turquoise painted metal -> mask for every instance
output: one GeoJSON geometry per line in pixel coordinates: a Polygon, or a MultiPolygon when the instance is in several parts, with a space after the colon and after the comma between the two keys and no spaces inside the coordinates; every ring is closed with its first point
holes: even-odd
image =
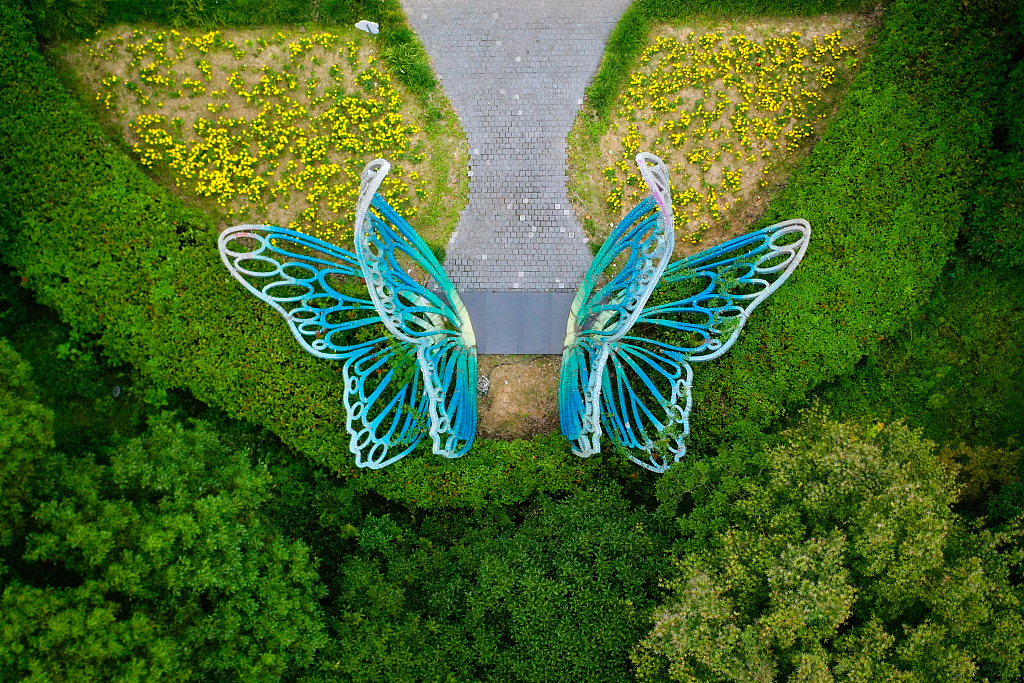
{"type": "Polygon", "coordinates": [[[341,361],[344,384],[343,398],[350,449],[358,466],[380,469],[409,454],[426,435],[430,437],[434,453],[450,458],[462,456],[471,446],[476,432],[476,345],[472,326],[464,305],[428,246],[377,192],[391,165],[378,158],[363,169],[355,226],[355,253],[288,229],[262,225],[243,225],[230,228],[219,237],[220,256],[230,272],[248,291],[280,313],[302,348],[316,357],[341,361]],[[404,269],[413,264],[422,271],[423,283],[404,269]],[[432,279],[440,293],[433,292],[425,283],[432,279]]]}
{"type": "Polygon", "coordinates": [[[812,229],[805,220],[790,220],[747,234],[670,264],[673,247],[674,219],[667,171],[658,157],[642,152],[636,159],[651,195],[638,205],[616,227],[593,262],[573,302],[567,328],[559,389],[559,408],[562,433],[573,443],[573,453],[585,458],[600,452],[602,434],[607,434],[613,443],[644,452],[643,459],[630,455],[631,460],[650,471],[663,472],[684,456],[692,401],[693,362],[709,361],[724,354],[735,342],[753,310],[788,278],[805,254],[812,229]]]}

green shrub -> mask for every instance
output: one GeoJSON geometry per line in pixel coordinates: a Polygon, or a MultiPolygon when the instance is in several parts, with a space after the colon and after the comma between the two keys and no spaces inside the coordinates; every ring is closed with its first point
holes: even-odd
{"type": "MultiPolygon", "coordinates": [[[[301,351],[277,314],[251,298],[227,273],[217,254],[212,219],[190,209],[148,179],[127,157],[106,141],[98,127],[60,86],[35,50],[27,27],[12,7],[0,6],[0,112],[0,186],[10,189],[0,195],[11,198],[10,246],[3,257],[45,305],[54,307],[78,339],[96,338],[113,363],[130,362],[151,378],[150,400],[159,404],[169,388],[186,387],[199,399],[274,430],[288,443],[334,471],[354,474],[341,399],[343,389],[339,365],[318,360],[301,351]]],[[[578,479],[578,465],[558,451],[543,450],[542,465],[534,470],[533,460],[523,464],[528,475],[516,475],[518,446],[494,445],[468,455],[469,470],[461,463],[437,463],[431,455],[409,469],[422,468],[421,484],[405,487],[390,472],[371,479],[401,498],[400,491],[427,488],[439,471],[457,500],[469,505],[490,498],[521,500],[536,490],[561,491],[578,479]],[[505,493],[489,493],[488,486],[497,486],[505,493]]],[[[451,504],[437,496],[423,494],[419,504],[451,504]]]]}
{"type": "Polygon", "coordinates": [[[906,326],[880,343],[874,353],[848,373],[814,391],[844,419],[857,419],[867,416],[888,421],[906,417],[909,426],[922,429],[926,438],[942,444],[966,443],[974,447],[1001,447],[1015,437],[1020,438],[1024,414],[1018,388],[1024,380],[1024,284],[1021,275],[959,258],[943,274],[918,314],[908,319],[906,326]]]}
{"type": "Polygon", "coordinates": [[[1005,4],[969,12],[952,0],[940,2],[894,2],[887,7],[885,25],[867,64],[805,164],[794,172],[787,188],[771,204],[757,227],[794,217],[808,219],[813,231],[807,257],[784,287],[757,313],[731,352],[711,366],[695,368],[694,448],[709,449],[735,432],[768,427],[788,401],[800,400],[808,389],[849,372],[862,357],[874,355],[879,342],[905,327],[928,297],[955,244],[978,168],[972,160],[987,146],[993,123],[989,106],[1000,87],[1008,35],[998,29],[1006,23],[1005,4]]]}
{"type": "Polygon", "coordinates": [[[184,26],[222,27],[227,26],[288,24],[311,22],[326,22],[340,24],[353,24],[361,19],[373,19],[369,14],[379,10],[375,6],[383,3],[379,0],[373,2],[366,0],[326,0],[319,2],[303,0],[175,0],[168,2],[161,0],[109,0],[108,23],[133,23],[147,21],[179,27],[184,26]]]}
{"type": "MultiPolygon", "coordinates": [[[[1,444],[5,542],[10,531],[9,514],[20,504],[31,511],[32,522],[16,525],[18,554],[4,570],[0,614],[0,681],[24,680],[28,676],[67,681],[234,680],[277,681],[287,668],[307,663],[325,640],[317,598],[323,593],[306,545],[286,538],[265,519],[261,509],[270,497],[271,481],[265,466],[252,466],[246,453],[228,451],[207,425],[185,429],[166,414],[153,420],[146,436],[129,441],[102,458],[68,456],[46,449],[47,410],[16,395],[12,404],[5,399],[6,427],[19,428],[20,438],[1,444]],[[14,478],[27,462],[35,467],[14,478]]],[[[25,366],[4,366],[0,386],[24,386],[25,366]]]]}
{"type": "Polygon", "coordinates": [[[31,378],[31,368],[18,355],[6,339],[0,338],[0,548],[11,545],[26,521],[26,505],[29,501],[28,488],[29,479],[43,457],[53,445],[52,424],[54,414],[37,402],[36,390],[31,378]]]}
{"type": "MultiPolygon", "coordinates": [[[[1006,117],[1006,92],[1013,92],[1007,73],[1022,44],[1016,5],[1003,0],[968,7],[948,0],[940,2],[905,1],[888,4],[875,46],[808,160],[795,170],[757,227],[798,216],[810,221],[813,233],[806,259],[787,284],[757,312],[729,354],[711,364],[695,366],[694,409],[688,450],[693,456],[712,452],[728,440],[769,428],[789,404],[798,404],[811,387],[849,374],[863,358],[870,364],[880,342],[902,335],[927,299],[958,239],[971,224],[977,184],[986,171],[976,161],[986,155],[1006,117]]],[[[633,4],[614,31],[602,70],[589,93],[594,117],[582,129],[595,141],[606,133],[608,109],[644,46],[650,21],[684,18],[696,13],[782,14],[825,9],[822,3],[661,3],[643,0],[633,4]]],[[[967,409],[970,414],[982,409],[991,419],[1011,394],[1002,394],[967,409]]],[[[1015,377],[1021,365],[1007,345],[1002,370],[1015,377]]],[[[999,225],[1008,245],[1013,226],[999,225]]],[[[855,9],[859,3],[844,3],[828,9],[855,9]]],[[[1018,411],[1014,410],[1000,420],[1009,424],[1018,411]]],[[[982,315],[980,300],[970,307],[982,315]]]]}
{"type": "Polygon", "coordinates": [[[571,455],[568,444],[560,435],[544,435],[529,441],[502,442],[482,439],[477,441],[470,453],[458,460],[447,460],[434,457],[407,458],[383,470],[359,473],[351,483],[355,490],[362,492],[374,491],[390,499],[412,507],[434,508],[485,507],[489,505],[505,506],[522,502],[539,492],[553,493],[572,492],[597,477],[600,460],[582,460],[571,455]]]}
{"type": "Polygon", "coordinates": [[[416,35],[409,27],[399,0],[254,0],[177,0],[173,2],[162,0],[109,0],[110,6],[105,21],[111,24],[147,21],[176,27],[195,26],[212,29],[227,26],[246,26],[305,23],[326,25],[353,24],[363,19],[378,22],[381,31],[375,39],[380,44],[385,61],[393,67],[395,76],[417,95],[424,96],[437,86],[426,54],[416,35]]]}
{"type": "Polygon", "coordinates": [[[824,411],[808,411],[800,425],[784,435],[786,443],[768,451],[765,475],[756,477],[745,495],[733,497],[728,528],[717,533],[704,548],[677,560],[677,577],[668,583],[676,596],[656,612],[654,628],[633,654],[641,678],[686,681],[772,681],[891,680],[926,681],[1018,680],[1024,660],[1024,626],[1020,590],[1012,580],[1022,561],[1011,545],[1020,541],[1021,527],[996,534],[968,526],[950,510],[957,497],[953,476],[942,464],[933,445],[901,424],[865,426],[832,422],[824,411]]]}
{"type": "MultiPolygon", "coordinates": [[[[811,157],[771,207],[765,222],[799,215],[815,229],[807,258],[785,287],[757,313],[735,348],[724,358],[697,371],[691,454],[708,452],[729,439],[768,428],[789,401],[799,401],[809,389],[846,372],[904,325],[928,296],[959,231],[977,166],[972,161],[987,143],[993,123],[989,111],[1007,55],[1000,4],[981,10],[945,0],[931,3],[901,2],[890,4],[877,48],[811,157]]],[[[0,196],[7,197],[13,222],[3,258],[46,305],[52,305],[80,338],[95,334],[113,361],[133,363],[156,383],[151,398],[159,402],[161,388],[186,387],[199,399],[270,428],[292,446],[335,471],[352,474],[343,416],[339,367],[302,354],[275,313],[253,301],[228,277],[216,253],[212,222],[156,186],[102,136],[98,128],[58,84],[34,48],[31,33],[12,7],[3,5],[0,28],[0,196]]],[[[533,460],[519,464],[516,446],[482,446],[461,461],[441,464],[431,457],[412,458],[406,468],[359,478],[401,499],[444,503],[437,496],[404,494],[402,477],[410,477],[409,490],[430,491],[439,471],[462,501],[521,500],[535,491],[567,491],[577,464],[541,468],[518,490],[517,467],[533,468],[533,460]]],[[[550,463],[565,456],[547,449],[541,458],[550,463]]]]}
{"type": "Polygon", "coordinates": [[[107,16],[108,0],[20,0],[36,32],[42,40],[51,42],[73,38],[85,38],[88,32],[97,28],[107,16]]]}
{"type": "MultiPolygon", "coordinates": [[[[1015,269],[1024,266],[1024,59],[1018,59],[1002,88],[992,146],[982,161],[981,177],[971,196],[972,203],[966,234],[968,251],[1001,266],[1015,269]]],[[[1024,46],[1024,5],[1018,11],[1017,46],[1024,46]]]]}
{"type": "Polygon", "coordinates": [[[657,537],[648,530],[650,516],[632,509],[615,490],[588,490],[558,502],[541,495],[528,504],[471,517],[464,512],[436,511],[415,525],[402,513],[368,516],[359,528],[360,543],[366,554],[346,558],[340,566],[333,595],[334,640],[324,651],[317,666],[301,681],[407,681],[438,680],[479,681],[632,681],[627,652],[646,627],[653,587],[664,566],[657,537]],[[514,509],[523,516],[515,521],[508,516],[514,509]]]}

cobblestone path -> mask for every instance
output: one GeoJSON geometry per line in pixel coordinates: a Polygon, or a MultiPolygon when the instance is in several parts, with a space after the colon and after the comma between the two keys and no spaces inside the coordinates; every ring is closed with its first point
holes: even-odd
{"type": "Polygon", "coordinates": [[[412,27],[418,33],[433,60],[436,71],[466,130],[470,149],[470,187],[468,204],[447,248],[445,269],[460,292],[508,291],[533,292],[574,292],[593,257],[566,194],[567,135],[584,98],[584,90],[597,70],[609,33],[631,0],[401,0],[412,27]]]}

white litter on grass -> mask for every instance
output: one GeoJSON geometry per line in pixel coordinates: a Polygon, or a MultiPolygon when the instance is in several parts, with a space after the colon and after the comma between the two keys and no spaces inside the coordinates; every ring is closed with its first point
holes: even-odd
{"type": "Polygon", "coordinates": [[[379,33],[379,23],[373,22],[366,20],[362,20],[355,24],[355,28],[366,32],[372,35],[375,35],[379,33]]]}

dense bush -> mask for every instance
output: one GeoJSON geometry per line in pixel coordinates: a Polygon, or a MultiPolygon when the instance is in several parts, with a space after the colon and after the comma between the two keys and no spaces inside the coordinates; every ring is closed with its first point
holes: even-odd
{"type": "Polygon", "coordinates": [[[653,606],[653,587],[664,569],[658,534],[650,531],[651,516],[632,509],[615,490],[596,488],[557,502],[541,495],[526,505],[491,510],[489,514],[437,511],[419,520],[397,511],[367,516],[358,526],[359,553],[345,557],[330,581],[332,640],[303,681],[411,681],[434,680],[485,681],[629,681],[628,647],[642,635],[653,606]]]}
{"type": "MultiPolygon", "coordinates": [[[[710,366],[697,366],[690,454],[708,453],[733,438],[766,430],[788,405],[799,405],[809,388],[848,375],[860,363],[872,363],[882,341],[907,335],[961,235],[982,240],[971,227],[979,196],[991,196],[1009,212],[1008,192],[984,194],[986,166],[980,164],[1003,136],[1009,103],[1004,94],[1013,90],[1010,68],[1023,47],[1017,4],[1003,0],[967,6],[946,0],[939,2],[894,1],[885,8],[883,26],[844,103],[832,117],[808,160],[795,169],[757,227],[793,217],[807,218],[814,230],[808,255],[791,280],[756,315],[734,350],[710,366]]],[[[719,15],[719,7],[699,2],[661,3],[645,0],[633,4],[615,31],[603,69],[590,91],[591,121],[584,129],[595,141],[606,132],[608,110],[645,44],[650,22],[701,14],[719,15]]],[[[800,3],[727,3],[720,9],[748,14],[780,14],[801,11],[800,3]]],[[[1015,413],[999,414],[1009,394],[998,394],[969,407],[967,413],[987,412],[986,420],[1011,424],[1015,413]]],[[[1002,373],[1013,378],[1024,364],[1009,340],[999,355],[1002,373]]],[[[1008,298],[981,296],[998,308],[1016,305],[1008,298]]],[[[996,222],[1008,244],[1014,228],[996,222]]],[[[829,10],[855,9],[857,3],[830,5],[829,10]]],[[[968,305],[978,316],[985,316],[979,300],[968,305]]],[[[896,414],[907,415],[911,406],[903,404],[896,414]]],[[[1003,439],[1019,430],[1001,428],[1003,439]]],[[[811,2],[803,11],[826,9],[811,2]]],[[[944,316],[933,303],[933,320],[944,316]]],[[[941,368],[924,365],[920,372],[934,372],[941,368]]],[[[985,319],[984,326],[990,330],[996,321],[985,319]]],[[[996,386],[1008,386],[991,374],[996,386]]]]}
{"type": "Polygon", "coordinates": [[[38,35],[45,41],[54,41],[71,38],[82,38],[101,24],[107,15],[108,0],[19,0],[38,35]]]}
{"type": "Polygon", "coordinates": [[[767,451],[767,477],[754,479],[728,508],[728,527],[710,537],[704,547],[678,559],[678,576],[669,583],[676,596],[656,612],[654,629],[633,654],[641,679],[691,681],[777,681],[886,680],[917,681],[1017,680],[1024,662],[1023,594],[1013,574],[1022,568],[1020,552],[1006,551],[1024,532],[1019,526],[997,534],[968,526],[951,511],[957,489],[931,443],[899,423],[864,426],[832,422],[823,411],[813,409],[787,437],[787,443],[767,451]]]}
{"type": "Polygon", "coordinates": [[[787,284],[760,312],[730,353],[711,367],[698,369],[695,391],[696,436],[712,444],[738,429],[764,428],[780,413],[785,401],[799,399],[810,387],[850,371],[862,357],[875,353],[878,342],[904,328],[928,297],[960,234],[977,168],[973,160],[987,148],[992,130],[991,104],[1000,86],[1010,35],[1000,28],[1013,25],[1006,13],[1009,3],[996,3],[977,11],[951,1],[927,3],[895,2],[887,7],[884,27],[870,58],[806,164],[795,171],[787,188],[770,205],[759,226],[798,216],[809,221],[814,231],[806,258],[787,284]]]}
{"type": "Polygon", "coordinates": [[[875,352],[848,373],[814,392],[842,418],[868,416],[889,421],[905,417],[910,427],[922,429],[925,437],[938,443],[955,445],[960,441],[980,447],[1005,447],[1008,441],[1021,436],[1024,412],[1017,388],[1024,382],[1024,293],[1021,275],[957,258],[941,277],[918,314],[909,319],[905,327],[879,344],[875,352]]]}
{"type": "Polygon", "coordinates": [[[991,148],[982,160],[981,177],[972,195],[966,240],[970,252],[1005,267],[1020,268],[1024,263],[1024,48],[1024,4],[1018,8],[1017,33],[1017,46],[1012,57],[1017,61],[1008,66],[1012,69],[1000,91],[1000,97],[996,104],[996,121],[991,148]]]}
{"type": "Polygon", "coordinates": [[[0,31],[0,100],[5,113],[0,124],[0,195],[13,199],[8,255],[23,282],[38,292],[41,303],[51,304],[72,327],[74,339],[97,335],[109,358],[132,361],[157,380],[157,391],[180,385],[193,388],[198,397],[239,413],[254,408],[253,394],[274,395],[273,402],[286,407],[278,417],[297,426],[293,436],[302,434],[320,441],[319,458],[342,466],[349,461],[340,404],[341,382],[335,367],[298,352],[280,319],[266,307],[254,306],[223,268],[215,249],[212,221],[200,212],[187,208],[151,181],[125,156],[106,141],[95,123],[58,84],[36,51],[26,26],[11,6],[3,3],[0,31]],[[265,351],[276,347],[280,355],[268,358],[265,351]]]}
{"type": "Polygon", "coordinates": [[[190,26],[211,29],[229,26],[261,26],[287,24],[351,25],[365,19],[380,24],[379,41],[385,61],[396,66],[395,75],[415,93],[423,95],[435,88],[436,83],[426,55],[416,35],[409,27],[399,0],[241,0],[185,0],[170,2],[163,0],[20,0],[38,35],[47,42],[75,37],[81,38],[101,24],[154,22],[179,28],[190,26]]]}
{"type": "MultiPolygon", "coordinates": [[[[698,368],[693,453],[740,432],[761,430],[779,415],[786,401],[799,399],[810,387],[844,373],[912,317],[942,269],[960,228],[976,166],[972,161],[988,142],[993,122],[988,113],[1006,58],[1005,7],[997,2],[981,10],[946,1],[934,3],[893,2],[875,52],[810,159],[773,204],[766,221],[802,215],[816,231],[807,258],[790,282],[756,317],[731,354],[711,366],[698,368]]],[[[341,383],[337,367],[300,353],[277,316],[268,308],[254,305],[225,273],[213,246],[215,237],[209,218],[185,207],[151,182],[104,137],[78,104],[62,90],[35,50],[25,23],[5,4],[0,66],[0,183],[13,215],[10,246],[2,255],[45,304],[54,306],[80,339],[96,334],[112,359],[131,362],[156,382],[151,398],[159,400],[159,388],[187,387],[200,399],[270,427],[290,444],[337,471],[351,471],[340,401],[341,383]]],[[[516,499],[516,474],[494,476],[504,465],[479,449],[460,462],[438,463],[427,457],[372,479],[392,488],[428,488],[440,470],[471,501],[498,480],[510,485],[504,500],[516,499]]],[[[552,468],[541,468],[529,491],[564,490],[571,465],[547,449],[552,468]]]]}
{"type": "Polygon", "coordinates": [[[0,547],[12,545],[17,531],[21,530],[26,521],[26,506],[29,502],[28,481],[42,457],[53,444],[52,429],[53,413],[38,403],[29,365],[20,358],[5,338],[0,338],[0,547]]]}
{"type": "Polygon", "coordinates": [[[290,667],[308,662],[325,640],[317,598],[323,593],[306,544],[288,539],[266,520],[262,508],[271,496],[271,481],[265,466],[252,464],[245,452],[233,452],[203,423],[186,430],[167,413],[154,419],[146,436],[122,443],[103,458],[65,455],[49,448],[52,413],[35,402],[27,365],[0,339],[0,459],[0,484],[4,502],[0,527],[6,565],[0,565],[0,681],[17,681],[31,675],[41,680],[89,681],[194,680],[223,675],[236,680],[275,680],[290,667]]]}
{"type": "MultiPolygon", "coordinates": [[[[810,253],[790,283],[757,316],[729,357],[699,370],[691,456],[658,481],[659,512],[645,512],[653,478],[642,474],[626,493],[607,481],[622,477],[614,456],[579,462],[558,437],[509,444],[483,441],[461,461],[413,456],[382,472],[356,472],[347,451],[336,367],[301,354],[278,317],[240,292],[217,258],[213,223],[147,179],[58,84],[38,53],[28,24],[10,4],[0,3],[0,254],[15,276],[0,271],[0,322],[50,386],[32,389],[25,363],[0,343],[0,680],[217,680],[630,680],[632,665],[648,677],[832,680],[1020,678],[1022,636],[1019,539],[1024,489],[1011,483],[983,504],[999,527],[987,532],[956,517],[954,481],[931,446],[901,424],[835,424],[818,413],[784,438],[765,433],[782,410],[828,379],[821,392],[852,416],[911,417],[938,439],[978,438],[942,456],[961,463],[980,496],[1013,478],[1014,448],[999,442],[1020,430],[1013,397],[1021,374],[1018,283],[970,264],[943,270],[965,215],[977,210],[979,167],[1000,124],[994,104],[1013,49],[1009,4],[940,2],[892,2],[875,52],[833,124],[764,220],[803,215],[815,229],[810,253]],[[139,366],[131,393],[157,404],[186,387],[202,401],[274,430],[287,447],[255,428],[223,418],[216,430],[157,417],[143,438],[95,438],[104,448],[67,452],[76,432],[91,441],[98,421],[119,432],[108,384],[123,361],[139,366]],[[653,631],[628,662],[628,652],[650,626],[671,542],[681,562],[653,631]],[[13,282],[22,282],[68,324],[61,327],[22,298],[13,282]],[[93,412],[78,416],[74,396],[93,412]],[[24,320],[56,331],[43,336],[24,320]]],[[[161,4],[198,13],[243,8],[242,2],[161,4]]],[[[282,20],[305,3],[245,4],[282,20]]],[[[324,1],[320,12],[349,12],[362,4],[324,1]]]]}

